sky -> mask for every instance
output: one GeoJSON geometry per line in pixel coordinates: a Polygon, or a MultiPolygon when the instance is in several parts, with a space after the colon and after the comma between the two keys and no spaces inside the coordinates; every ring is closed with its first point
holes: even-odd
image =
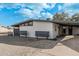
{"type": "Polygon", "coordinates": [[[55,13],[60,12],[66,12],[70,14],[68,15],[73,15],[74,13],[78,13],[79,11],[79,4],[77,3],[0,3],[0,24],[5,26],[9,26],[19,22],[27,20],[32,18],[33,19],[43,19],[52,18],[55,13]]]}

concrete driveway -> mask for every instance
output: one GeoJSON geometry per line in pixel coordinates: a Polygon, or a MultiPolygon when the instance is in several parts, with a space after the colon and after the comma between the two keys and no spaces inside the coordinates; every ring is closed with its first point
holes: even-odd
{"type": "Polygon", "coordinates": [[[32,38],[33,39],[28,40],[25,38],[14,37],[8,36],[0,36],[0,55],[3,56],[78,56],[79,54],[79,36],[67,36],[59,38],[58,39],[57,41],[49,40],[36,40],[32,38]]]}

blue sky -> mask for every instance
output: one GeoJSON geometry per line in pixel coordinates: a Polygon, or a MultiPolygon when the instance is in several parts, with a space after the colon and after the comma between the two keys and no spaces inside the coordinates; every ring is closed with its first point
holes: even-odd
{"type": "Polygon", "coordinates": [[[16,23],[26,20],[30,18],[37,19],[41,19],[52,18],[55,13],[57,12],[61,12],[65,11],[66,12],[70,14],[68,15],[73,15],[74,13],[78,13],[79,11],[79,4],[77,3],[0,3],[0,24],[7,26],[9,26],[16,23]]]}

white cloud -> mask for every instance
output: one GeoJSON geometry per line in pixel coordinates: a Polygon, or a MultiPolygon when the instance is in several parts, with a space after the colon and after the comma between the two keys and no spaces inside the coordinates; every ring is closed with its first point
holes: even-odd
{"type": "Polygon", "coordinates": [[[43,8],[49,8],[50,6],[45,3],[41,4],[43,8]]]}
{"type": "Polygon", "coordinates": [[[33,13],[32,10],[23,8],[19,10],[18,13],[20,13],[24,15],[25,16],[29,17],[29,18],[33,17],[33,13]]]}
{"type": "Polygon", "coordinates": [[[3,8],[5,7],[2,5],[0,5],[0,9],[3,8]]]}
{"type": "Polygon", "coordinates": [[[58,11],[62,10],[62,6],[60,4],[58,7],[58,11]]]}
{"type": "Polygon", "coordinates": [[[52,18],[53,16],[51,13],[47,12],[46,13],[44,12],[40,14],[43,16],[41,17],[48,18],[52,18]]]}
{"type": "Polygon", "coordinates": [[[56,4],[57,3],[52,3],[54,4],[51,4],[50,8],[54,8],[56,4]]]}
{"type": "Polygon", "coordinates": [[[20,10],[23,14],[27,14],[29,17],[32,13],[33,12],[29,9],[26,9],[24,8],[20,10]]]}
{"type": "MultiPolygon", "coordinates": [[[[29,17],[30,18],[44,18],[42,17],[47,18],[51,18],[52,16],[52,14],[48,12],[42,13],[41,12],[45,10],[42,8],[52,8],[56,5],[54,4],[55,5],[52,4],[51,6],[47,4],[43,3],[45,4],[38,4],[34,6],[36,7],[32,10],[26,8],[22,8],[19,10],[19,14],[20,13],[29,17]]],[[[30,5],[30,7],[31,7],[31,6],[30,5]]]]}
{"type": "Polygon", "coordinates": [[[75,4],[76,3],[64,3],[64,7],[67,7],[75,4]]]}
{"type": "Polygon", "coordinates": [[[52,14],[47,12],[46,15],[47,17],[52,18],[54,16],[52,14]]]}
{"type": "Polygon", "coordinates": [[[68,12],[70,16],[71,16],[76,13],[79,13],[79,10],[75,10],[75,11],[71,9],[66,9],[65,11],[67,14],[68,12]]]}
{"type": "Polygon", "coordinates": [[[65,5],[64,3],[63,10],[68,13],[69,13],[70,16],[74,14],[79,12],[79,8],[74,8],[76,5],[76,3],[66,3],[65,5]],[[75,5],[75,6],[74,7],[74,5],[75,5]]]}
{"type": "Polygon", "coordinates": [[[51,5],[44,3],[42,4],[41,4],[43,8],[50,8],[50,9],[55,7],[56,3],[50,3],[51,5]]]}
{"type": "Polygon", "coordinates": [[[5,7],[1,5],[0,5],[0,11],[5,7]]]}
{"type": "Polygon", "coordinates": [[[30,18],[43,18],[41,17],[47,18],[51,18],[52,16],[53,15],[49,12],[46,12],[41,15],[41,12],[44,11],[44,8],[47,9],[49,8],[50,9],[54,8],[56,4],[55,3],[51,3],[50,5],[46,3],[41,3],[43,4],[39,3],[39,4],[34,3],[36,4],[31,4],[19,3],[15,3],[13,4],[9,5],[11,4],[7,5],[9,4],[0,4],[0,10],[2,10],[4,8],[8,9],[15,8],[13,9],[20,8],[20,10],[14,12],[16,13],[20,13],[25,16],[28,16],[30,18]],[[27,8],[25,8],[26,6],[32,9],[34,10],[31,10],[27,8]],[[20,6],[20,7],[19,8],[19,6],[20,6]]]}

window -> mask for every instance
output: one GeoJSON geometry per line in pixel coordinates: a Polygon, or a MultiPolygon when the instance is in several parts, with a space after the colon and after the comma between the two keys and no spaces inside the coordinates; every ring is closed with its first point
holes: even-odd
{"type": "Polygon", "coordinates": [[[33,22],[29,22],[27,23],[22,24],[19,26],[33,26],[33,22]]]}
{"type": "Polygon", "coordinates": [[[24,24],[21,24],[21,26],[24,26],[24,24]]]}
{"type": "Polygon", "coordinates": [[[33,22],[29,22],[28,25],[29,26],[33,26],[33,22]]]}

